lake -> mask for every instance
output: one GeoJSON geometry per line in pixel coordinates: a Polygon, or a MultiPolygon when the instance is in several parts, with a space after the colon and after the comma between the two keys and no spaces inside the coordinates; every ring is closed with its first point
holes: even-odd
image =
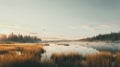
{"type": "Polygon", "coordinates": [[[47,59],[45,58],[49,59],[50,59],[50,58],[53,53],[58,53],[56,54],[62,53],[66,53],[64,54],[71,53],[78,53],[83,55],[84,56],[89,55],[87,54],[92,54],[97,53],[101,51],[108,51],[115,52],[120,51],[120,43],[116,43],[106,42],[52,42],[48,43],[42,43],[45,44],[43,48],[46,50],[46,54],[45,52],[42,56],[42,59],[47,59]]]}

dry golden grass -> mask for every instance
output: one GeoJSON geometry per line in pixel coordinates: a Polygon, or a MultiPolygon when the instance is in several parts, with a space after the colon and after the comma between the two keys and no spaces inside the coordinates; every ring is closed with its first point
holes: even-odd
{"type": "Polygon", "coordinates": [[[101,52],[96,54],[90,55],[89,54],[86,58],[86,61],[87,67],[111,67],[112,65],[111,66],[112,62],[112,54],[109,52],[101,52]]]}
{"type": "Polygon", "coordinates": [[[56,65],[52,60],[46,59],[40,62],[41,67],[56,67],[56,65]]]}
{"type": "Polygon", "coordinates": [[[18,67],[18,65],[22,67],[24,67],[21,65],[28,65],[29,67],[28,62],[31,66],[31,63],[33,66],[35,62],[35,65],[37,63],[39,65],[38,61],[40,61],[41,55],[45,50],[44,50],[42,46],[38,45],[33,45],[35,44],[31,45],[17,44],[1,44],[0,47],[0,67],[15,67],[13,66],[14,64],[15,66],[16,67],[18,67]]]}
{"type": "Polygon", "coordinates": [[[77,53],[69,53],[67,54],[63,53],[59,54],[53,53],[51,57],[51,59],[58,61],[68,61],[68,60],[72,62],[74,61],[81,60],[82,60],[82,55],[77,53]]]}
{"type": "Polygon", "coordinates": [[[25,52],[30,51],[36,51],[36,52],[43,49],[43,46],[39,45],[31,44],[0,44],[0,51],[27,51],[25,52]]]}
{"type": "Polygon", "coordinates": [[[83,65],[81,63],[83,58],[81,54],[76,53],[72,53],[66,54],[65,53],[57,54],[53,53],[51,57],[51,59],[52,59],[54,63],[58,65],[58,67],[79,67],[83,65]]]}
{"type": "Polygon", "coordinates": [[[1,66],[0,67],[2,67],[7,66],[5,67],[9,66],[13,65],[12,64],[17,62],[22,64],[24,62],[28,60],[29,60],[33,61],[32,57],[33,59],[33,55],[32,54],[28,55],[29,54],[25,55],[27,54],[23,55],[14,55],[8,54],[10,55],[5,55],[1,57],[0,58],[0,62],[1,66]]]}
{"type": "Polygon", "coordinates": [[[112,57],[112,53],[108,52],[101,52],[99,53],[94,54],[90,55],[88,55],[87,54],[86,59],[81,55],[77,53],[71,53],[67,54],[63,53],[59,54],[54,54],[56,53],[52,54],[52,55],[51,59],[55,62],[54,63],[58,65],[58,67],[112,67],[112,62],[113,58],[112,57]]]}
{"type": "Polygon", "coordinates": [[[50,59],[51,60],[45,59],[44,61],[40,61],[41,57],[41,54],[45,52],[45,49],[44,51],[43,46],[32,44],[34,45],[30,44],[31,45],[27,44],[1,44],[0,47],[0,67],[112,67],[112,63],[113,61],[115,64],[113,67],[120,67],[120,52],[119,52],[115,54],[115,58],[113,58],[113,54],[109,52],[104,52],[106,51],[98,53],[85,56],[87,57],[85,59],[81,54],[77,53],[63,53],[59,54],[53,53],[50,59]]]}
{"type": "Polygon", "coordinates": [[[116,67],[120,67],[120,52],[119,52],[117,54],[116,52],[115,64],[116,62],[116,67]]]}

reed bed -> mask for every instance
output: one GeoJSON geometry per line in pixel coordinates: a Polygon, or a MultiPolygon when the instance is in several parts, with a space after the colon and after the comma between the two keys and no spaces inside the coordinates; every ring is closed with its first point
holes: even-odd
{"type": "Polygon", "coordinates": [[[57,54],[53,53],[51,57],[51,58],[56,65],[58,67],[81,67],[82,65],[82,60],[83,58],[81,54],[75,53],[71,53],[67,54],[63,53],[61,54],[57,54]]]}
{"type": "Polygon", "coordinates": [[[114,67],[120,67],[120,52],[117,52],[116,55],[115,60],[116,66],[114,67]]]}
{"type": "Polygon", "coordinates": [[[0,67],[35,67],[33,66],[38,67],[40,66],[39,62],[41,57],[41,54],[45,52],[45,51],[42,46],[38,45],[22,45],[24,44],[20,45],[8,44],[10,45],[0,45],[0,67]]]}
{"type": "Polygon", "coordinates": [[[90,55],[89,54],[86,58],[86,67],[111,67],[112,65],[112,54],[109,52],[101,52],[96,54],[90,55]]]}
{"type": "Polygon", "coordinates": [[[120,67],[120,52],[114,53],[109,52],[107,51],[103,51],[95,54],[91,54],[84,57],[83,55],[82,57],[82,54],[72,52],[70,53],[59,53],[61,54],[53,53],[52,56],[51,55],[50,59],[46,59],[41,61],[41,54],[45,52],[45,51],[42,46],[38,45],[15,45],[11,44],[13,45],[0,45],[0,67],[120,67]]]}

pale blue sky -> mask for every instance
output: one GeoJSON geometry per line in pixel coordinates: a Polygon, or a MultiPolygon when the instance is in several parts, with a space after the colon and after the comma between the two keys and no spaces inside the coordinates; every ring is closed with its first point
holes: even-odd
{"type": "Polygon", "coordinates": [[[106,33],[120,31],[120,0],[0,0],[0,32],[2,33],[19,32],[24,33],[22,32],[29,34],[29,33],[34,34],[32,33],[37,33],[37,35],[45,37],[51,36],[52,37],[74,37],[79,38],[84,37],[93,36],[100,33],[106,33]]]}

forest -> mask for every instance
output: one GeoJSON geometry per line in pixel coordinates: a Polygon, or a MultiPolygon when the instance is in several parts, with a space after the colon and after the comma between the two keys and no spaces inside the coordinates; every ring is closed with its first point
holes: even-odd
{"type": "Polygon", "coordinates": [[[85,38],[80,40],[81,41],[120,41],[120,32],[110,32],[112,33],[104,34],[100,34],[96,36],[92,37],[85,38]]]}
{"type": "Polygon", "coordinates": [[[13,42],[26,43],[34,43],[42,41],[41,40],[41,39],[35,36],[26,35],[18,34],[11,33],[7,35],[3,34],[0,34],[0,42],[5,42],[5,43],[9,42],[13,42]]]}

